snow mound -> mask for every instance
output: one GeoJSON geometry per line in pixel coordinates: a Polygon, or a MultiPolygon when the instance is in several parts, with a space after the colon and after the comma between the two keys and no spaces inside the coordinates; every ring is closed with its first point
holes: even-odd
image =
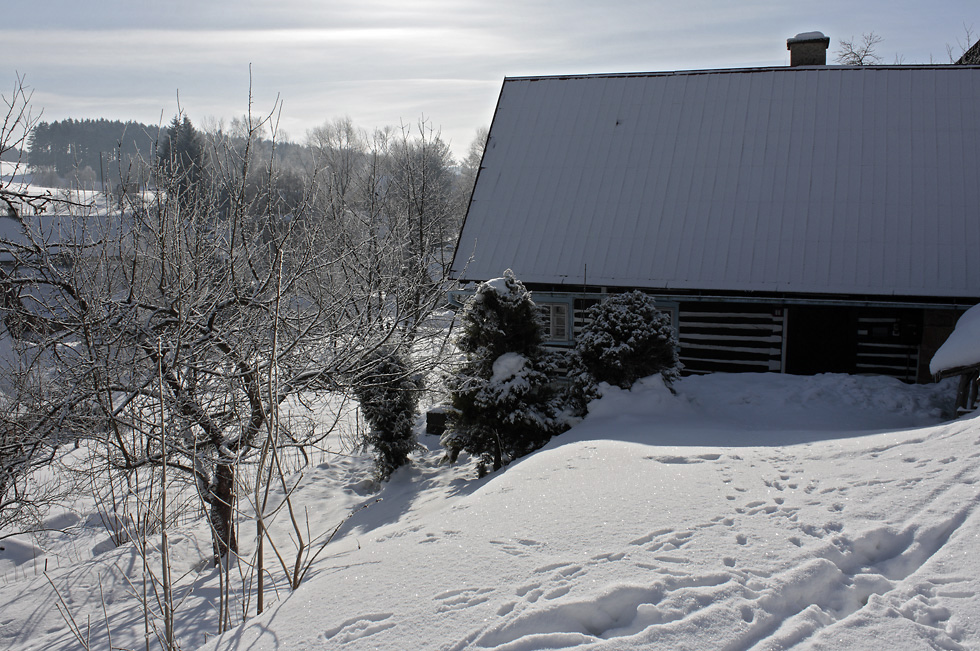
{"type": "Polygon", "coordinates": [[[980,364],[980,305],[976,305],[965,312],[958,320],[954,330],[946,341],[935,354],[930,362],[930,372],[935,375],[943,371],[955,368],[980,364]]]}

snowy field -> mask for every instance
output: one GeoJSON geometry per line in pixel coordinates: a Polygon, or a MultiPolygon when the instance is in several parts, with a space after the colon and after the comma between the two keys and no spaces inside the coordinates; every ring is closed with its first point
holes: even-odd
{"type": "MultiPolygon", "coordinates": [[[[62,201],[66,200],[78,205],[71,207],[56,202],[48,205],[45,210],[46,215],[57,215],[84,214],[88,211],[100,210],[101,214],[105,214],[108,202],[102,192],[98,191],[46,187],[32,183],[32,174],[26,164],[20,164],[9,161],[0,161],[0,186],[12,192],[20,192],[36,196],[46,195],[62,201]]],[[[22,205],[18,207],[24,216],[33,214],[29,207],[22,205]]],[[[6,216],[6,205],[0,215],[6,216]]],[[[9,233],[3,232],[0,234],[9,237],[9,233]]]]}
{"type": "MultiPolygon", "coordinates": [[[[177,633],[183,649],[495,649],[508,651],[542,649],[980,649],[980,421],[972,417],[947,422],[955,385],[911,386],[873,376],[718,375],[681,379],[672,396],[658,380],[647,380],[629,392],[609,388],[584,421],[537,453],[479,481],[471,464],[442,465],[436,439],[421,437],[431,449],[377,493],[367,479],[371,460],[358,454],[326,457],[307,470],[297,495],[306,507],[312,532],[332,529],[354,506],[382,499],[353,516],[315,564],[307,581],[292,594],[279,582],[268,590],[280,599],[257,618],[252,604],[236,603],[237,612],[249,607],[249,622],[215,639],[217,574],[203,559],[209,550],[207,530],[189,524],[171,533],[178,589],[177,633]]],[[[80,649],[58,609],[59,597],[93,648],[145,648],[143,615],[132,595],[141,591],[140,560],[129,544],[114,548],[82,502],[60,517],[67,530],[40,541],[0,540],[0,649],[80,649]]],[[[254,528],[243,521],[242,543],[254,528]]]]}

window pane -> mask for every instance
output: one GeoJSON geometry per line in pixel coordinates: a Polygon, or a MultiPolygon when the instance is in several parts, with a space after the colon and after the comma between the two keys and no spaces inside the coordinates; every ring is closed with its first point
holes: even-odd
{"type": "Polygon", "coordinates": [[[539,309],[541,316],[543,329],[544,340],[550,340],[552,337],[551,304],[539,304],[539,309]]]}
{"type": "Polygon", "coordinates": [[[538,306],[542,320],[544,339],[550,341],[567,341],[569,337],[568,324],[568,305],[564,303],[539,303],[538,306]]]}
{"type": "Polygon", "coordinates": [[[554,304],[552,316],[553,318],[553,326],[552,330],[554,339],[559,340],[568,340],[567,324],[568,308],[566,304],[554,304]]]}

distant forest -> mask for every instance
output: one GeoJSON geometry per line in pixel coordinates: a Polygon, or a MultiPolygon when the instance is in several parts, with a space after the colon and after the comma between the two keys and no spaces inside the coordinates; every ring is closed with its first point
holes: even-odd
{"type": "Polygon", "coordinates": [[[131,121],[125,122],[117,120],[66,119],[52,122],[39,122],[30,134],[28,161],[35,174],[36,181],[43,176],[44,185],[60,185],[59,180],[81,181],[83,185],[94,185],[120,177],[120,168],[125,169],[136,159],[152,160],[159,129],[131,121]]]}
{"type": "MultiPolygon", "coordinates": [[[[27,159],[35,184],[47,187],[78,187],[82,189],[114,188],[122,179],[131,177],[134,171],[168,156],[171,138],[177,137],[179,130],[186,132],[189,140],[198,141],[197,148],[203,148],[203,134],[192,126],[186,117],[161,127],[145,125],[137,122],[101,119],[69,119],[51,122],[40,122],[34,127],[28,140],[27,159]]],[[[291,142],[278,142],[274,144],[280,166],[293,170],[303,170],[309,163],[309,147],[291,142]]],[[[271,156],[273,142],[259,137],[251,145],[258,160],[271,156]]],[[[231,134],[241,131],[241,125],[233,119],[230,133],[221,134],[242,147],[245,139],[231,134]]],[[[16,161],[16,151],[10,155],[16,161]]]]}

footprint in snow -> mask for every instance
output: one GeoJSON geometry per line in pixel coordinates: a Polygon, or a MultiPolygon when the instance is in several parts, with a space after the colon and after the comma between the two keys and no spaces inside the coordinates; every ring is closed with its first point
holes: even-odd
{"type": "Polygon", "coordinates": [[[514,556],[526,556],[535,551],[535,549],[543,547],[545,544],[529,539],[520,539],[516,540],[489,540],[490,543],[499,547],[501,551],[514,556]]]}
{"type": "Polygon", "coordinates": [[[754,619],[754,613],[751,607],[746,605],[742,605],[740,609],[740,613],[742,618],[744,622],[751,623],[754,619]]]}
{"type": "Polygon", "coordinates": [[[641,545],[646,544],[658,537],[666,534],[673,533],[674,530],[670,529],[660,529],[634,540],[629,543],[631,545],[641,545]]]}
{"type": "Polygon", "coordinates": [[[507,615],[511,613],[514,609],[518,602],[508,602],[501,605],[497,612],[497,615],[502,617],[507,615]]]}
{"type": "Polygon", "coordinates": [[[394,613],[378,613],[358,616],[346,620],[339,625],[325,631],[323,635],[325,640],[334,640],[340,643],[346,643],[364,638],[395,626],[395,622],[389,621],[394,613]]]}
{"type": "Polygon", "coordinates": [[[466,589],[457,589],[444,592],[435,596],[434,599],[441,603],[436,610],[440,613],[464,609],[487,602],[490,598],[493,588],[468,588],[466,589]]]}
{"type": "Polygon", "coordinates": [[[561,568],[569,567],[572,563],[559,562],[545,565],[535,569],[533,572],[537,574],[548,572],[561,568]]]}
{"type": "Polygon", "coordinates": [[[567,585],[556,588],[543,596],[545,600],[553,600],[561,597],[566,595],[571,591],[572,587],[567,585]]]}
{"type": "Polygon", "coordinates": [[[596,556],[593,556],[590,560],[597,562],[612,562],[621,560],[626,556],[625,552],[619,552],[617,553],[610,553],[600,554],[596,556]]]}
{"type": "Polygon", "coordinates": [[[516,596],[520,597],[524,597],[534,591],[539,589],[541,584],[539,583],[532,583],[527,585],[519,587],[515,592],[516,596]]]}

